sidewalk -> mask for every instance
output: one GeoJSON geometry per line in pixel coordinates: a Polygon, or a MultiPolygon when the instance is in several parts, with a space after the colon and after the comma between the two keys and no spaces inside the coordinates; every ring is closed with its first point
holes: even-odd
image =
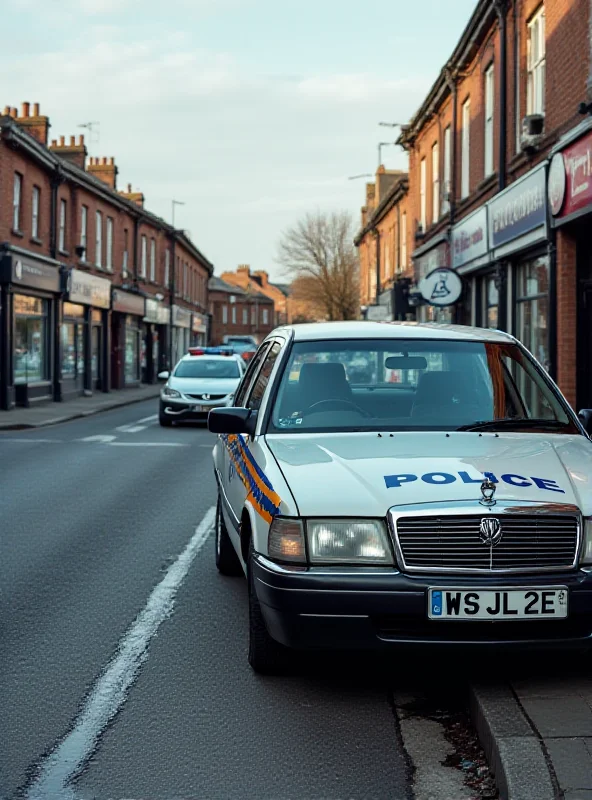
{"type": "Polygon", "coordinates": [[[97,392],[91,397],[81,397],[61,403],[46,403],[28,408],[16,408],[10,411],[0,411],[0,430],[18,430],[32,428],[40,428],[75,419],[92,415],[111,409],[128,405],[157,397],[161,389],[161,385],[146,385],[136,389],[126,389],[105,393],[97,392]]]}
{"type": "Polygon", "coordinates": [[[515,681],[511,684],[472,686],[473,717],[483,746],[496,778],[502,800],[592,800],[592,679],[555,677],[515,681]]]}

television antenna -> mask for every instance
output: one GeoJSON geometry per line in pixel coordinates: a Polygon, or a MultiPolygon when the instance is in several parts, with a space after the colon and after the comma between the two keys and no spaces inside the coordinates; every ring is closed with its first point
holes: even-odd
{"type": "Polygon", "coordinates": [[[78,125],[79,128],[86,128],[89,132],[89,144],[98,144],[100,139],[100,121],[92,121],[78,125]]]}

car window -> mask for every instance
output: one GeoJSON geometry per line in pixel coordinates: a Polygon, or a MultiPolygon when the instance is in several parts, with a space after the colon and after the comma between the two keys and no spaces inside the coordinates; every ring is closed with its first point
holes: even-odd
{"type": "Polygon", "coordinates": [[[275,341],[269,351],[254,384],[247,403],[247,407],[253,410],[259,410],[268,385],[271,374],[274,366],[282,347],[281,343],[275,341]]]}
{"type": "Polygon", "coordinates": [[[174,372],[174,377],[179,378],[203,378],[224,379],[239,378],[241,374],[238,363],[233,359],[224,360],[218,359],[197,358],[194,360],[180,361],[174,372]]]}
{"type": "Polygon", "coordinates": [[[511,343],[435,340],[384,340],[295,342],[282,377],[270,424],[270,430],[310,431],[399,430],[454,430],[468,426],[501,420],[517,429],[514,421],[519,421],[525,430],[533,430],[532,420],[541,420],[550,432],[571,432],[577,430],[558,397],[545,380],[544,375],[519,346],[511,343]]]}
{"type": "Polygon", "coordinates": [[[235,403],[236,407],[244,407],[249,388],[252,382],[254,375],[256,375],[270,346],[269,342],[264,342],[251,360],[244,376],[235,395],[235,403]]]}

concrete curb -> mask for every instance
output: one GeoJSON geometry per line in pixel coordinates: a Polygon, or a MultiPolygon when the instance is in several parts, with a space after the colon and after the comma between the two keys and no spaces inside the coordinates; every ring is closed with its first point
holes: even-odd
{"type": "Polygon", "coordinates": [[[502,800],[556,800],[557,794],[553,777],[540,741],[523,712],[509,685],[488,686],[475,684],[470,687],[471,710],[474,723],[489,764],[495,776],[502,800]]]}
{"type": "Polygon", "coordinates": [[[33,423],[5,423],[0,420],[0,433],[3,431],[13,431],[37,429],[49,427],[74,420],[92,416],[107,411],[131,405],[153,399],[159,397],[160,389],[153,394],[149,394],[143,397],[125,398],[121,398],[92,409],[77,412],[33,423]]]}

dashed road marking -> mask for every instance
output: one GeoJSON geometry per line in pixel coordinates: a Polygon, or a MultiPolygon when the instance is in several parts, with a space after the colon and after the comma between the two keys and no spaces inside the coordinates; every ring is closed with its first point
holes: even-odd
{"type": "Polygon", "coordinates": [[[105,443],[110,446],[123,447],[189,447],[189,443],[163,442],[121,442],[113,441],[105,443]]]}
{"type": "Polygon", "coordinates": [[[172,615],[176,595],[197,555],[213,530],[216,508],[210,507],[184,550],[169,568],[164,577],[151,593],[145,606],[121,640],[116,653],[92,689],[73,727],[57,747],[41,764],[38,775],[27,793],[28,800],[46,800],[50,798],[75,798],[74,793],[69,785],[80,772],[96,748],[99,739],[108,724],[126,701],[129,690],[136,678],[141,667],[148,657],[149,645],[163,621],[172,615]]]}
{"type": "Polygon", "coordinates": [[[81,439],[75,440],[78,441],[83,442],[106,443],[110,443],[116,439],[117,437],[113,435],[95,435],[93,436],[85,437],[81,439]]]}
{"type": "Polygon", "coordinates": [[[0,438],[0,442],[19,443],[63,443],[63,440],[57,439],[45,439],[37,438],[39,439],[27,438],[7,438],[2,436],[0,438]]]}

